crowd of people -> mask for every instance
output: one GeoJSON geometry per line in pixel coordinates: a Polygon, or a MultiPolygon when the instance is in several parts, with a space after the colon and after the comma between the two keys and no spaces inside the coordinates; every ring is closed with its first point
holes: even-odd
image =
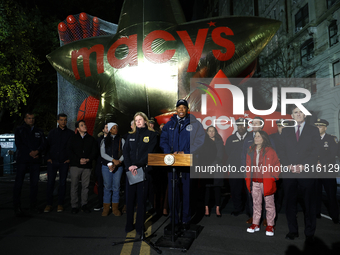
{"type": "MultiPolygon", "coordinates": [[[[260,230],[261,223],[266,226],[266,236],[274,236],[277,215],[284,203],[288,226],[287,239],[292,240],[299,237],[297,219],[298,197],[302,196],[303,202],[306,243],[313,243],[316,226],[316,219],[321,216],[322,188],[326,191],[329,204],[329,214],[335,224],[339,224],[339,210],[336,195],[337,190],[336,171],[330,171],[335,165],[339,149],[337,138],[326,133],[328,122],[320,118],[312,125],[307,124],[305,114],[297,107],[292,107],[291,116],[297,125],[287,128],[284,120],[276,121],[278,132],[270,135],[263,131],[264,121],[261,117],[254,117],[252,121],[252,132],[248,131],[248,119],[240,118],[236,121],[237,131],[224,142],[215,127],[210,125],[205,131],[202,125],[190,112],[187,100],[181,99],[176,103],[176,112],[167,123],[159,123],[160,131],[155,131],[155,119],[150,119],[142,112],[136,112],[131,123],[131,131],[122,137],[119,133],[118,123],[112,122],[106,123],[97,139],[87,133],[85,120],[76,121],[74,132],[67,127],[67,117],[64,113],[57,116],[58,126],[45,137],[43,131],[35,126],[35,117],[33,113],[26,113],[24,120],[25,124],[16,129],[15,138],[17,149],[17,169],[13,195],[14,210],[18,217],[23,214],[20,204],[21,190],[26,171],[30,173],[30,208],[32,212],[38,212],[37,199],[41,157],[44,156],[47,161],[47,197],[44,212],[49,214],[53,209],[53,194],[57,172],[59,172],[59,182],[57,212],[63,212],[66,192],[66,180],[69,173],[71,180],[70,200],[73,214],[77,214],[79,210],[89,214],[88,198],[92,167],[94,164],[98,196],[98,204],[93,210],[102,211],[102,216],[107,216],[111,213],[116,216],[126,213],[126,233],[135,230],[142,237],[145,231],[144,226],[147,201],[160,213],[166,214],[174,212],[176,230],[189,230],[192,216],[197,208],[193,208],[193,195],[199,185],[191,179],[189,167],[176,167],[174,197],[172,197],[172,172],[160,171],[148,165],[148,154],[154,152],[169,154],[192,154],[194,161],[204,158],[204,154],[210,154],[209,164],[232,165],[239,169],[243,166],[255,169],[255,171],[229,173],[228,181],[234,209],[231,214],[237,218],[245,210],[249,218],[246,222],[251,225],[246,229],[248,233],[254,233],[260,230]],[[311,173],[314,168],[323,168],[325,175],[321,178],[311,173]],[[284,172],[263,171],[264,168],[277,167],[284,167],[284,172]],[[125,187],[125,197],[121,197],[121,187],[125,187]],[[135,210],[137,211],[136,222],[133,224],[135,210]],[[175,199],[175,208],[171,208],[173,199],[175,199]],[[77,194],[81,183],[81,193],[77,194]]],[[[222,217],[221,207],[221,190],[227,179],[216,178],[198,180],[204,187],[204,215],[210,217],[210,193],[214,193],[217,217],[222,217]]]]}

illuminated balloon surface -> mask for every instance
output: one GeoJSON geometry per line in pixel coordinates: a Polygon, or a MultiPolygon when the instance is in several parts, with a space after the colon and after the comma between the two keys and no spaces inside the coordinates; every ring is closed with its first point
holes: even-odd
{"type": "MultiPolygon", "coordinates": [[[[244,114],[238,115],[233,114],[233,109],[234,97],[229,89],[215,88],[212,96],[213,97],[207,97],[207,114],[202,114],[201,111],[189,111],[198,119],[199,119],[205,129],[212,125],[215,126],[219,134],[220,134],[224,141],[238,129],[235,123],[238,118],[243,118],[251,121],[256,115],[248,110],[244,111],[244,114]]],[[[259,116],[264,119],[264,123],[263,130],[270,134],[277,132],[277,127],[275,121],[279,119],[291,120],[291,115],[287,114],[282,116],[281,112],[276,111],[272,113],[264,116],[259,116]]],[[[239,82],[242,79],[234,79],[230,81],[222,71],[219,71],[208,85],[210,91],[215,84],[232,84],[237,81],[239,82]]],[[[156,117],[156,119],[159,124],[168,122],[175,111],[170,113],[162,114],[156,117]]],[[[248,126],[248,131],[252,131],[252,127],[248,126]]]]}
{"type": "Polygon", "coordinates": [[[49,54],[47,58],[56,70],[66,79],[74,85],[100,101],[96,123],[96,126],[103,124],[106,114],[113,113],[117,117],[117,122],[130,120],[131,116],[137,111],[143,111],[150,116],[155,116],[165,112],[172,111],[178,98],[187,98],[190,93],[190,78],[214,77],[220,69],[228,77],[237,77],[251,65],[279,28],[281,22],[264,18],[254,17],[218,17],[189,22],[185,22],[184,16],[177,1],[167,0],[125,0],[119,21],[117,33],[112,36],[105,36],[85,39],[70,43],[49,54]]]}

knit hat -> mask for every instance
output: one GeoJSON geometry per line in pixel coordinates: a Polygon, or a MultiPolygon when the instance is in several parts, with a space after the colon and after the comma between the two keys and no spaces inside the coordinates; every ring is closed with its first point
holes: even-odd
{"type": "Polygon", "coordinates": [[[108,129],[109,133],[111,129],[113,126],[117,126],[119,125],[113,122],[110,122],[106,125],[108,125],[108,129]]]}

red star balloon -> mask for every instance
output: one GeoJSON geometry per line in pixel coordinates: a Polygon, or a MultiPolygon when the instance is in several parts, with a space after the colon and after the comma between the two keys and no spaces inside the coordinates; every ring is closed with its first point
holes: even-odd
{"type": "MultiPolygon", "coordinates": [[[[251,121],[256,115],[247,109],[242,116],[233,114],[234,102],[235,99],[230,90],[221,88],[214,88],[216,84],[232,84],[224,73],[220,70],[208,86],[208,90],[213,90],[213,94],[211,97],[207,97],[207,107],[206,114],[204,114],[200,111],[190,111],[202,124],[205,130],[210,126],[215,126],[219,134],[220,134],[224,141],[238,129],[235,123],[238,118],[243,118],[251,121]]],[[[266,116],[261,116],[264,120],[264,125],[263,130],[270,134],[277,132],[277,127],[275,123],[276,120],[282,119],[291,120],[291,115],[282,115],[281,112],[276,111],[266,116]]],[[[163,114],[155,117],[159,124],[165,123],[169,121],[174,112],[163,114]]],[[[252,131],[252,128],[250,124],[248,131],[252,131]]],[[[192,94],[189,98],[192,99],[192,94]]]]}
{"type": "MultiPolygon", "coordinates": [[[[151,116],[155,116],[161,113],[172,111],[178,98],[187,98],[190,93],[190,78],[214,77],[220,69],[229,77],[247,76],[255,69],[251,69],[247,74],[241,73],[250,66],[254,67],[254,62],[259,54],[275,34],[282,22],[256,17],[218,17],[189,22],[185,22],[184,16],[177,1],[167,0],[125,0],[119,21],[117,33],[112,36],[104,36],[84,39],[70,43],[49,54],[47,58],[56,70],[73,85],[84,91],[89,95],[100,101],[96,123],[97,131],[104,122],[105,115],[110,113],[115,115],[119,124],[121,120],[127,123],[136,111],[142,111],[151,116]]],[[[82,28],[86,29],[86,24],[82,21],[82,28]]]]}

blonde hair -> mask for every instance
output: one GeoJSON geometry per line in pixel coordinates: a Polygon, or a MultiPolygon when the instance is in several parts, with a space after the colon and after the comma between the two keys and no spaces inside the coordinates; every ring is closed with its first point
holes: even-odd
{"type": "Polygon", "coordinates": [[[149,122],[149,120],[145,113],[141,112],[138,112],[134,115],[133,120],[133,124],[132,131],[128,133],[132,134],[136,132],[136,125],[135,118],[138,116],[140,116],[145,120],[147,128],[149,129],[147,130],[154,131],[154,129],[150,127],[149,122]]]}

